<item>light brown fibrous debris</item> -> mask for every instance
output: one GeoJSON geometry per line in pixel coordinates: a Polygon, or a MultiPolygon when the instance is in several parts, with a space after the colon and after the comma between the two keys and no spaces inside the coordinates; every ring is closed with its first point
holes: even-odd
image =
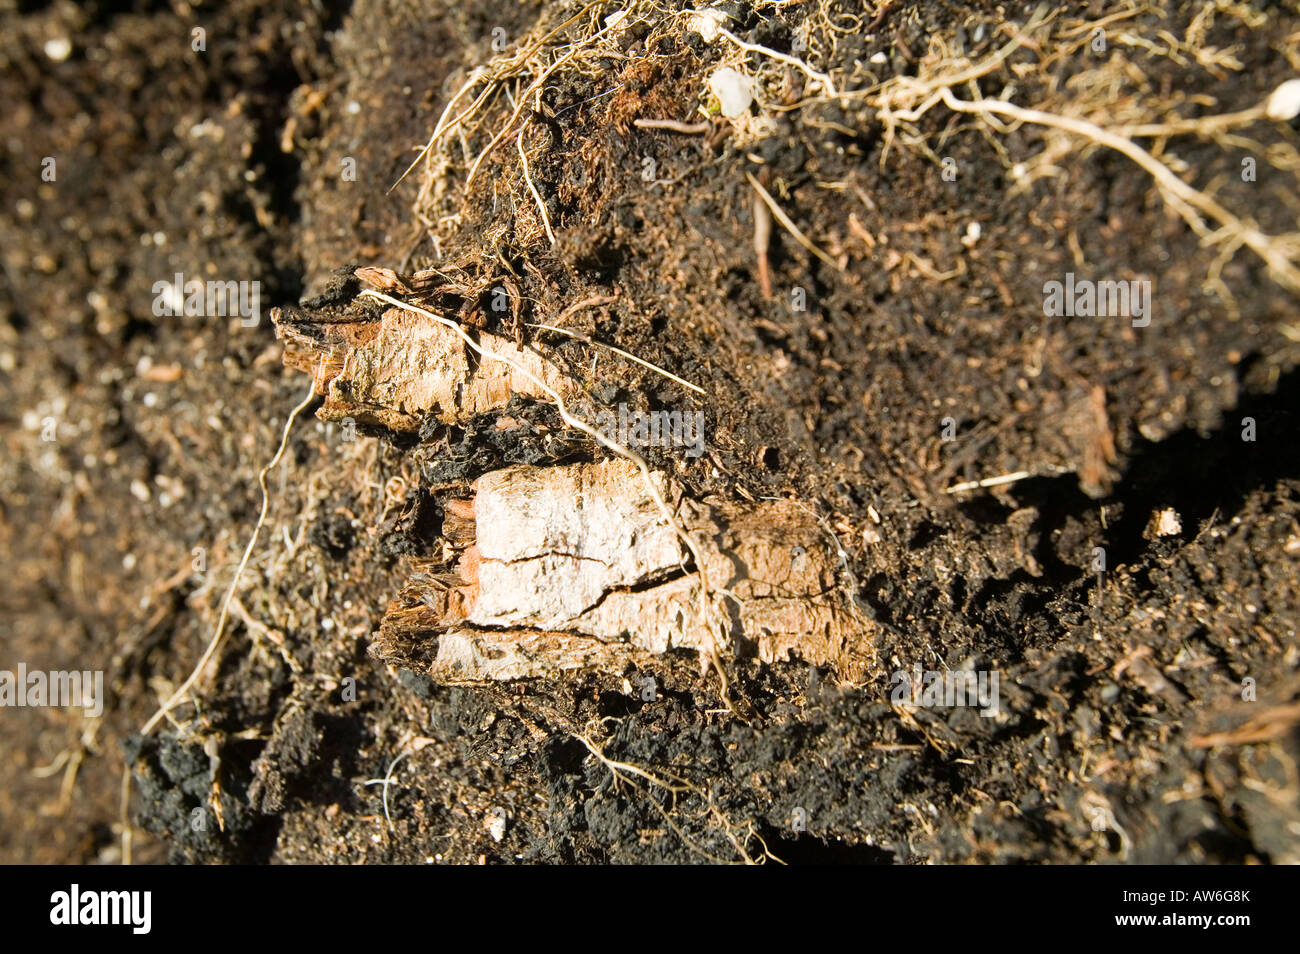
{"type": "MultiPolygon", "coordinates": [[[[413,561],[412,574],[401,596],[391,603],[372,647],[376,655],[448,682],[519,679],[590,666],[619,672],[634,660],[682,649],[707,657],[750,654],[768,662],[793,658],[836,669],[844,680],[859,681],[872,665],[873,633],[836,577],[840,563],[811,512],[788,502],[695,502],[663,474],[643,472],[631,459],[596,463],[507,468],[480,475],[468,496],[458,488],[442,500],[441,555],[413,561]]],[[[472,353],[458,332],[424,313],[357,300],[272,311],[277,333],[285,343],[285,364],[312,374],[315,390],[326,398],[318,416],[410,432],[431,418],[450,425],[505,406],[518,394],[550,403],[577,393],[576,383],[542,355],[488,332],[478,332],[479,345],[505,362],[472,353]]],[[[356,269],[356,279],[384,288],[415,287],[387,269],[356,269]]]]}
{"type": "MultiPolygon", "coordinates": [[[[637,467],[624,461],[554,467],[514,467],[486,474],[475,483],[474,544],[463,552],[458,584],[447,588],[426,573],[416,573],[399,599],[390,604],[377,644],[379,654],[407,658],[433,652],[428,673],[447,682],[523,678],[588,666],[620,671],[630,661],[674,649],[707,651],[714,646],[698,594],[699,578],[682,543],[655,504],[637,467]]],[[[834,666],[845,679],[860,679],[870,666],[873,634],[837,582],[835,560],[815,519],[794,504],[776,501],[745,504],[694,504],[658,474],[659,490],[697,544],[728,623],[730,651],[756,653],[764,662],[796,657],[812,664],[834,666]]]]}
{"type": "Polygon", "coordinates": [[[317,416],[330,422],[350,418],[360,424],[378,425],[396,432],[414,432],[429,415],[447,424],[505,406],[515,393],[550,400],[534,379],[539,379],[563,396],[571,392],[575,383],[541,355],[487,331],[478,334],[479,345],[530,372],[531,378],[506,362],[482,360],[471,353],[455,330],[412,311],[390,307],[376,317],[353,303],[340,314],[322,310],[273,309],[272,316],[278,336],[285,342],[285,365],[313,374],[317,393],[326,399],[317,416]]]}
{"type": "Polygon", "coordinates": [[[386,267],[364,266],[356,269],[353,273],[358,280],[371,287],[384,292],[401,295],[410,294],[411,290],[396,272],[386,267]]]}

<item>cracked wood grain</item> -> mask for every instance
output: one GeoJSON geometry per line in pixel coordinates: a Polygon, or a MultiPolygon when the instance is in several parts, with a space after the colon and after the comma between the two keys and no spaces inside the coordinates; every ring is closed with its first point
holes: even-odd
{"type": "MultiPolygon", "coordinates": [[[[634,465],[621,461],[553,467],[513,467],[485,475],[474,485],[474,542],[460,559],[460,584],[445,590],[416,578],[387,610],[380,641],[394,652],[402,642],[436,640],[437,648],[427,672],[444,681],[512,679],[589,666],[619,670],[631,660],[679,649],[701,651],[711,646],[706,620],[702,620],[685,549],[654,506],[634,465]]],[[[779,500],[755,504],[693,503],[665,479],[663,491],[696,541],[726,605],[732,653],[753,653],[766,662],[794,657],[820,665],[833,665],[849,680],[863,676],[871,664],[871,625],[854,612],[836,578],[836,563],[816,522],[797,506],[779,500]]]]}

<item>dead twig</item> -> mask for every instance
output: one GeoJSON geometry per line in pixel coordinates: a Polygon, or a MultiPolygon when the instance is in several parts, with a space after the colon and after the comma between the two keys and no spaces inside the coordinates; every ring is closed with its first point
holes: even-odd
{"type": "Polygon", "coordinates": [[[945,493],[953,494],[970,490],[1000,486],[1016,482],[1034,476],[1030,471],[1019,471],[994,477],[960,483],[946,488],[945,493]]]}
{"type": "Polygon", "coordinates": [[[1300,702],[1272,707],[1249,720],[1235,730],[1204,735],[1193,736],[1189,741],[1192,746],[1198,748],[1243,745],[1269,741],[1283,737],[1300,723],[1300,702]]]}
{"type": "Polygon", "coordinates": [[[633,121],[634,127],[646,129],[663,129],[689,135],[706,133],[711,127],[711,123],[707,121],[701,121],[691,124],[669,119],[643,119],[639,118],[633,121]]]}
{"type": "MultiPolygon", "coordinates": [[[[605,348],[626,359],[644,367],[697,393],[702,395],[706,393],[703,389],[670,372],[617,347],[597,341],[584,334],[561,327],[540,323],[529,323],[529,327],[536,328],[561,334],[576,340],[582,341],[592,346],[605,348]]],[[[601,301],[614,301],[612,297],[601,301]]]]}
{"type": "Polygon", "coordinates": [[[753,200],[754,233],[753,246],[757,257],[760,286],[764,299],[768,300],[772,299],[772,287],[768,254],[771,231],[771,213],[761,193],[762,189],[754,179],[756,189],[753,200]]]}
{"type": "Polygon", "coordinates": [[[522,165],[523,176],[528,188],[537,204],[546,235],[552,246],[555,242],[555,236],[551,227],[545,203],[533,182],[530,174],[527,157],[523,143],[526,127],[520,129],[519,135],[517,139],[517,145],[522,165]]]}
{"type": "Polygon", "coordinates": [[[844,271],[837,262],[808,239],[779,207],[769,193],[751,173],[746,172],[746,178],[771,213],[782,226],[786,228],[800,245],[837,271],[844,271]]]}

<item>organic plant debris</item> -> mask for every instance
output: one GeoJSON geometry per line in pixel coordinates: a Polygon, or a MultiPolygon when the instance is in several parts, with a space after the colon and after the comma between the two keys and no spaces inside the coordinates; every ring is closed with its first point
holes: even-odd
{"type": "Polygon", "coordinates": [[[1027,4],[969,0],[548,0],[141,3],[1,4],[0,367],[5,453],[0,460],[0,726],[0,860],[13,862],[474,863],[1300,863],[1300,448],[1295,441],[1300,376],[1300,3],[1241,0],[1027,4]]]}

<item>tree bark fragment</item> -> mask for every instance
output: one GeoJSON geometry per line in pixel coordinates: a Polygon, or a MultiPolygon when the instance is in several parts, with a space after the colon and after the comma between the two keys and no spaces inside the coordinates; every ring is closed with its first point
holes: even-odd
{"type": "Polygon", "coordinates": [[[564,396],[572,392],[575,383],[546,358],[494,333],[478,332],[479,346],[527,370],[533,378],[500,361],[483,359],[474,353],[453,329],[422,315],[393,306],[374,318],[356,303],[340,314],[322,314],[278,307],[271,312],[277,334],[285,343],[284,364],[313,375],[317,392],[326,399],[317,416],[328,421],[352,420],[398,432],[415,432],[428,416],[450,425],[476,414],[504,407],[515,393],[550,400],[533,377],[564,396]]]}
{"type": "MultiPolygon", "coordinates": [[[[707,653],[715,642],[699,598],[699,581],[688,552],[656,506],[637,467],[622,460],[555,467],[513,467],[483,475],[474,485],[474,542],[463,551],[454,586],[417,574],[384,618],[380,643],[395,651],[401,644],[436,638],[438,648],[428,674],[446,681],[519,678],[587,666],[620,669],[631,660],[682,648],[707,653]]],[[[836,560],[819,525],[803,509],[782,500],[752,504],[694,503],[659,475],[653,475],[687,533],[698,543],[709,583],[726,618],[728,649],[770,661],[795,656],[813,664],[834,666],[847,680],[860,679],[870,667],[872,638],[870,628],[837,581],[836,560]]]]}
{"type": "MultiPolygon", "coordinates": [[[[873,631],[837,578],[839,564],[823,530],[807,511],[789,502],[694,501],[663,474],[653,473],[654,495],[634,462],[620,459],[558,466],[514,466],[481,475],[466,500],[442,490],[442,544],[454,557],[449,564],[416,559],[404,592],[390,604],[372,649],[377,655],[447,681],[516,679],[587,667],[617,670],[671,650],[754,655],[765,661],[793,658],[837,669],[843,679],[858,681],[872,666],[873,631]],[[709,592],[701,599],[701,575],[677,531],[688,533],[702,559],[709,592]],[[655,494],[672,507],[676,527],[669,524],[655,494]]],[[[358,299],[341,306],[275,309],[273,316],[288,366],[309,372],[325,402],[317,415],[328,421],[352,420],[400,432],[415,432],[430,418],[450,425],[504,406],[517,394],[551,402],[547,390],[509,365],[475,355],[454,330],[422,314],[358,299]]],[[[566,398],[578,385],[544,356],[497,335],[478,331],[481,346],[518,364],[566,398]]],[[[402,279],[384,270],[357,270],[362,280],[401,292],[402,279]]]]}

